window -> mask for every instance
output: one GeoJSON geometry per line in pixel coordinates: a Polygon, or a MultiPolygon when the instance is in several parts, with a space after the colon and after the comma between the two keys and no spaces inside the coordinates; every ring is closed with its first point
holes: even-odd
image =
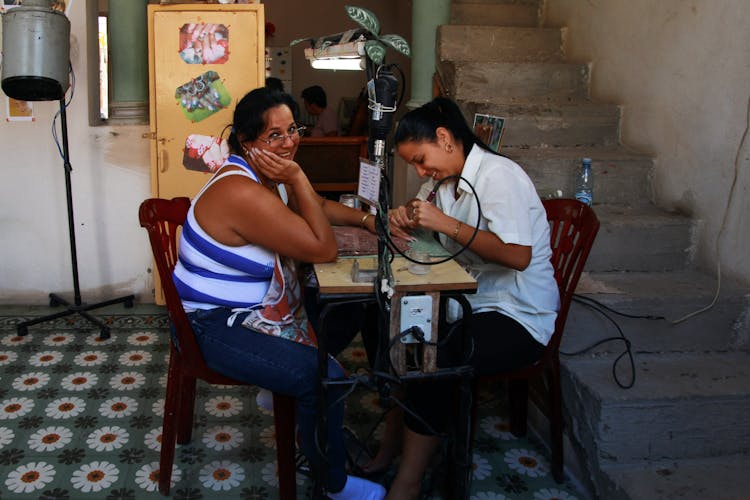
{"type": "Polygon", "coordinates": [[[99,118],[106,121],[109,117],[109,75],[108,71],[109,55],[107,28],[107,16],[98,15],[98,38],[99,86],[99,118]]]}
{"type": "Polygon", "coordinates": [[[87,58],[89,68],[87,82],[89,90],[89,121],[91,125],[116,124],[148,124],[148,69],[146,0],[86,0],[86,9],[88,37],[87,58]]]}

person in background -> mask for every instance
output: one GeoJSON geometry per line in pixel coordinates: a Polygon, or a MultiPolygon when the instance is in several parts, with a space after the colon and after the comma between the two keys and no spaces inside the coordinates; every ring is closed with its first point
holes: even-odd
{"type": "MultiPolygon", "coordinates": [[[[407,113],[400,121],[394,136],[397,153],[426,180],[414,199],[390,212],[389,219],[392,227],[408,230],[424,228],[438,233],[441,244],[451,253],[469,245],[455,260],[479,282],[477,292],[466,296],[472,307],[468,330],[472,337],[473,347],[468,355],[462,352],[462,340],[456,336],[438,350],[438,367],[444,367],[470,363],[476,374],[496,373],[520,368],[539,359],[552,335],[559,303],[559,293],[551,263],[550,232],[545,210],[532,182],[520,166],[493,151],[476,136],[453,101],[440,97],[407,113]],[[449,179],[439,185],[433,199],[431,194],[441,180],[460,175],[462,180],[449,179]]],[[[406,414],[401,462],[387,498],[397,500],[418,499],[424,471],[439,443],[437,435],[446,433],[455,404],[444,396],[451,394],[452,382],[441,381],[408,385],[406,402],[420,418],[406,414]]],[[[463,321],[458,310],[448,310],[448,321],[463,321]]],[[[444,338],[450,327],[441,329],[439,335],[444,338]]]]}
{"type": "Polygon", "coordinates": [[[282,80],[278,78],[274,77],[267,77],[265,83],[266,88],[280,92],[285,92],[284,86],[282,80]]]}
{"type": "MultiPolygon", "coordinates": [[[[354,209],[322,198],[316,194],[303,171],[293,159],[299,144],[299,128],[291,108],[292,96],[260,87],[250,92],[237,104],[228,141],[231,155],[193,200],[180,238],[178,262],[172,276],[208,367],[225,375],[296,399],[300,446],[314,471],[328,470],[324,478],[328,497],[332,499],[381,500],[386,492],[381,485],[347,474],[342,430],[344,411],[341,391],[332,390],[328,397],[327,420],[328,452],[324,458],[318,450],[315,433],[318,416],[318,368],[316,340],[301,303],[301,290],[296,274],[296,259],[314,263],[336,259],[337,247],[331,223],[372,227],[372,217],[354,209]]],[[[344,377],[343,368],[329,356],[328,375],[332,378],[344,377]]]]}
{"type": "MultiPolygon", "coordinates": [[[[271,90],[276,91],[282,93],[286,93],[283,82],[282,80],[276,77],[266,77],[265,87],[271,90]]],[[[289,104],[292,109],[293,115],[298,120],[300,110],[298,103],[294,99],[289,96],[290,103],[289,104]]]]}
{"type": "Polygon", "coordinates": [[[309,135],[313,137],[332,136],[337,136],[339,131],[338,118],[336,112],[331,108],[327,106],[327,97],[323,88],[317,85],[305,88],[301,94],[307,112],[312,116],[316,117],[315,125],[311,128],[309,135]]]}

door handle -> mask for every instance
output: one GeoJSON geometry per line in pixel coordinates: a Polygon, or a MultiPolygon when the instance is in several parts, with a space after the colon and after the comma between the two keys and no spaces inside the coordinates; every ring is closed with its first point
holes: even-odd
{"type": "MultiPolygon", "coordinates": [[[[167,148],[162,148],[160,154],[160,173],[164,173],[167,171],[168,167],[168,155],[166,149],[167,148]]],[[[165,141],[163,138],[161,141],[165,141]]]]}
{"type": "Polygon", "coordinates": [[[159,172],[162,173],[166,172],[168,168],[168,154],[165,146],[169,139],[162,137],[158,139],[157,138],[160,160],[159,172]]]}

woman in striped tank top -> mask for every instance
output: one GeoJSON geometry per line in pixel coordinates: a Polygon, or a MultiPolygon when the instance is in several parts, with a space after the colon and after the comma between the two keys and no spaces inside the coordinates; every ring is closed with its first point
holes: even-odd
{"type": "MultiPolygon", "coordinates": [[[[294,160],[302,127],[297,126],[292,96],[260,87],[250,92],[237,104],[228,141],[232,153],[221,168],[194,199],[180,239],[179,260],[174,273],[174,280],[189,316],[204,358],[211,368],[230,377],[295,397],[298,403],[297,415],[302,449],[314,469],[327,467],[326,488],[331,499],[382,499],[386,493],[381,485],[346,474],[342,434],[343,402],[329,405],[327,419],[329,452],[325,458],[318,453],[314,436],[317,419],[317,355],[314,336],[301,305],[294,261],[313,263],[331,261],[336,258],[337,246],[331,224],[364,226],[373,231],[374,220],[361,212],[322,198],[316,194],[304,172],[294,160]]],[[[329,358],[329,377],[344,377],[343,369],[334,359],[329,358]]],[[[331,403],[340,399],[332,393],[328,399],[331,403]]]]}

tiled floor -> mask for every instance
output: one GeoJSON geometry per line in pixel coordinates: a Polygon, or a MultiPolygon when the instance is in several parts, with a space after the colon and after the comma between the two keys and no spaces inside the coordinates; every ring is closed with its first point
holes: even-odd
{"type": "MultiPolygon", "coordinates": [[[[162,407],[168,354],[166,320],[159,307],[146,306],[127,316],[121,308],[103,316],[112,327],[112,337],[104,342],[84,321],[72,316],[31,327],[28,337],[16,337],[14,326],[22,318],[45,313],[46,308],[37,309],[0,307],[0,499],[119,499],[162,498],[155,490],[154,472],[158,465],[162,407]]],[[[256,404],[257,388],[199,385],[193,442],[177,449],[173,477],[173,499],[271,499],[277,497],[272,416],[256,404]]],[[[546,452],[529,439],[516,439],[508,432],[500,398],[484,395],[474,448],[472,499],[562,499],[585,498],[572,484],[557,485],[551,478],[546,452]]],[[[376,393],[362,389],[347,399],[347,425],[360,439],[368,436],[381,417],[376,393]]],[[[356,342],[341,355],[342,362],[352,371],[366,367],[365,352],[356,342]]],[[[298,498],[308,498],[311,481],[298,473],[298,498]]],[[[440,480],[428,481],[428,498],[443,498],[440,480]]],[[[431,477],[444,478],[447,464],[439,465],[431,477]]],[[[379,478],[386,486],[393,476],[393,469],[379,478]]],[[[382,423],[374,432],[375,440],[382,430],[382,423]]]]}

